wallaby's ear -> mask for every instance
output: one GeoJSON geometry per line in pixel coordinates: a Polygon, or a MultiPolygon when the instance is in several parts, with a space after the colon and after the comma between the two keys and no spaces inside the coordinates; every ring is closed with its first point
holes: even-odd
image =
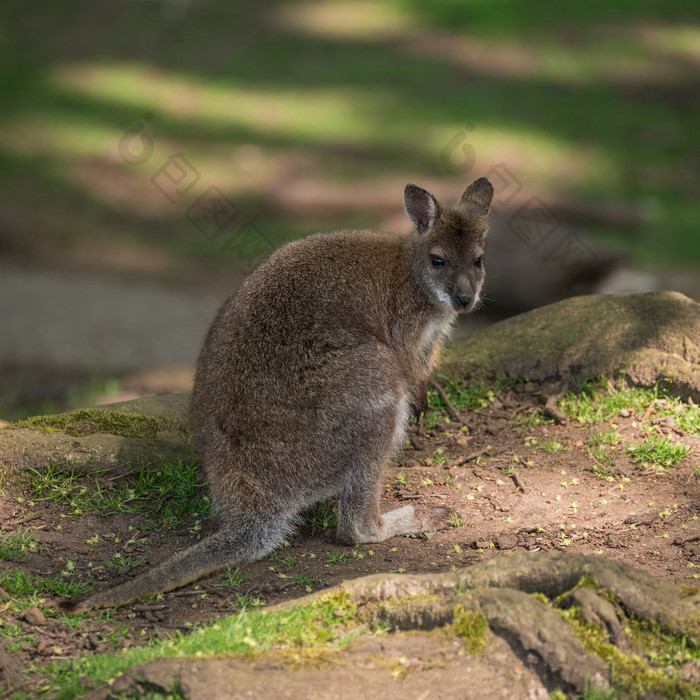
{"type": "Polygon", "coordinates": [[[485,216],[488,214],[494,194],[494,189],[488,178],[482,177],[475,181],[466,189],[461,198],[460,202],[460,206],[467,208],[479,215],[485,216]]]}
{"type": "Polygon", "coordinates": [[[439,212],[439,206],[436,200],[430,193],[414,184],[408,184],[405,189],[404,196],[404,201],[405,209],[409,217],[416,227],[419,233],[425,232],[432,222],[433,223],[439,212]]]}

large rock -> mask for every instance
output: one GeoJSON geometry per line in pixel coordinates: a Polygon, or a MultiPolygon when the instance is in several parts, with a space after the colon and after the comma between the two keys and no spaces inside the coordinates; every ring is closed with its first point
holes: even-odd
{"type": "Polygon", "coordinates": [[[515,316],[453,343],[444,364],[468,376],[486,375],[512,379],[520,377],[537,383],[582,380],[601,375],[618,376],[623,372],[633,384],[650,387],[659,382],[678,395],[700,401],[700,304],[676,292],[654,292],[641,294],[598,295],[574,297],[515,316]]]}

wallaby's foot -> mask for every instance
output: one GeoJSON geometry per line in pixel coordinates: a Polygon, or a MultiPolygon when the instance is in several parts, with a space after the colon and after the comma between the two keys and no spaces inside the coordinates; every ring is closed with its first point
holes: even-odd
{"type": "Polygon", "coordinates": [[[360,522],[355,521],[338,524],[337,541],[342,544],[351,545],[363,543],[377,543],[398,535],[418,534],[425,531],[439,529],[445,526],[444,522],[451,512],[450,508],[440,507],[433,507],[416,511],[413,506],[408,505],[385,513],[377,518],[368,518],[360,522]]]}

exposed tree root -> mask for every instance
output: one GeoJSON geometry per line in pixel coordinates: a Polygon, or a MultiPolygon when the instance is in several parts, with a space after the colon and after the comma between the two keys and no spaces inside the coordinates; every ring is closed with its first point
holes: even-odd
{"type": "MultiPolygon", "coordinates": [[[[565,608],[575,607],[584,625],[597,625],[623,653],[629,648],[623,627],[625,617],[654,624],[670,632],[700,638],[700,589],[680,586],[665,582],[619,562],[598,557],[557,552],[524,553],[520,552],[452,572],[432,575],[376,575],[343,583],[330,593],[344,593],[372,619],[399,630],[427,630],[451,624],[461,611],[477,613],[487,620],[491,631],[507,640],[517,654],[536,666],[541,677],[559,684],[568,691],[582,692],[588,683],[602,689],[609,687],[610,671],[604,659],[587,652],[572,627],[556,609],[545,602],[541,595],[565,608]]],[[[326,590],[309,598],[317,598],[329,594],[326,590]]]]}
{"type": "Polygon", "coordinates": [[[587,683],[603,689],[609,687],[609,672],[604,662],[596,656],[588,656],[569,626],[556,611],[526,593],[511,588],[501,589],[478,589],[429,601],[420,599],[399,605],[394,602],[382,603],[374,613],[375,620],[400,630],[420,629],[425,630],[452,624],[456,612],[465,611],[479,613],[487,620],[491,630],[506,639],[517,654],[526,657],[530,665],[534,665],[540,674],[567,690],[583,690],[587,683]]]}

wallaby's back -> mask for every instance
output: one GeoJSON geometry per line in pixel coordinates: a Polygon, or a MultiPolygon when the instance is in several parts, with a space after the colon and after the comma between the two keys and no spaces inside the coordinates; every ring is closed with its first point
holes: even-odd
{"type": "Polygon", "coordinates": [[[363,231],[351,231],[313,236],[288,244],[263,263],[222,307],[208,334],[200,357],[192,402],[192,424],[222,514],[239,504],[246,509],[262,494],[261,508],[305,507],[336,491],[338,481],[336,473],[356,448],[354,419],[369,401],[384,410],[387,402],[410,391],[410,364],[417,340],[415,322],[407,328],[403,318],[428,313],[412,278],[410,245],[400,237],[363,231]],[[209,453],[231,450],[225,463],[209,453]]]}

